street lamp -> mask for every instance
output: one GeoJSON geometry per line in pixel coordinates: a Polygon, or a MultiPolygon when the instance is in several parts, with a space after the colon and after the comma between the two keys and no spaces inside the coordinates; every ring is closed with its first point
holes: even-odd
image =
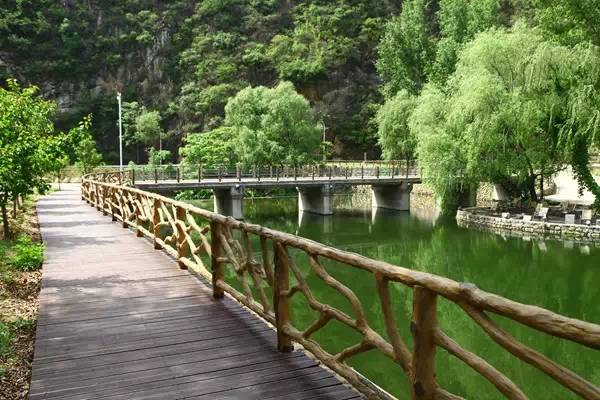
{"type": "Polygon", "coordinates": [[[325,146],[326,138],[326,127],[324,121],[321,122],[321,123],[323,127],[322,146],[322,150],[323,154],[322,153],[323,161],[326,161],[326,144],[325,146]]]}
{"type": "Polygon", "coordinates": [[[122,101],[121,94],[119,91],[117,94],[117,98],[119,110],[119,118],[118,122],[119,130],[119,154],[120,166],[120,170],[123,170],[123,158],[122,137],[122,101]]]}

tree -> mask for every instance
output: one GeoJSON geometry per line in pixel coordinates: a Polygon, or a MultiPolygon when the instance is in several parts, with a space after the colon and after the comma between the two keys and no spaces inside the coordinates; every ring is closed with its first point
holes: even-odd
{"type": "Polygon", "coordinates": [[[166,135],[160,124],[161,122],[161,117],[159,111],[146,111],[142,108],[138,108],[142,111],[135,119],[135,128],[133,132],[133,140],[139,143],[152,146],[147,148],[147,152],[150,164],[155,165],[159,165],[170,156],[170,152],[162,149],[162,142],[166,135]]]}
{"type": "Polygon", "coordinates": [[[186,163],[193,164],[202,164],[205,166],[212,167],[220,165],[233,166],[237,160],[234,150],[233,139],[235,134],[233,127],[221,127],[205,133],[195,133],[187,135],[184,140],[186,145],[180,149],[180,154],[186,163]]]}
{"type": "Polygon", "coordinates": [[[236,155],[239,160],[247,165],[256,164],[262,165],[283,163],[294,164],[299,164],[319,159],[321,144],[321,128],[318,124],[307,100],[297,93],[291,83],[283,82],[273,88],[260,87],[244,89],[227,102],[225,124],[231,128],[234,134],[233,142],[236,155]]]}
{"type": "Polygon", "coordinates": [[[48,185],[43,176],[52,170],[53,162],[59,155],[54,152],[53,139],[51,135],[53,131],[52,119],[55,112],[54,104],[41,98],[36,87],[21,88],[15,80],[8,80],[6,89],[0,88],[0,145],[0,205],[2,216],[4,236],[10,238],[11,232],[7,212],[7,205],[18,198],[32,193],[36,190],[43,192],[48,189],[48,185]]]}
{"type": "Polygon", "coordinates": [[[385,83],[384,91],[388,96],[392,96],[400,90],[404,89],[413,94],[417,94],[426,82],[430,66],[434,62],[435,52],[435,46],[433,38],[431,21],[427,19],[427,12],[426,8],[430,3],[425,0],[406,0],[403,4],[402,13],[388,22],[383,38],[379,46],[379,56],[376,67],[385,83]]]}
{"type": "Polygon", "coordinates": [[[384,157],[389,160],[407,158],[413,158],[416,144],[415,138],[408,125],[408,120],[416,105],[416,98],[405,90],[401,90],[398,94],[384,104],[379,110],[376,116],[378,127],[379,144],[382,148],[384,157]]]}
{"type": "Polygon", "coordinates": [[[587,154],[587,148],[595,141],[599,117],[599,98],[598,91],[600,80],[598,50],[590,46],[570,48],[546,40],[539,31],[518,24],[513,30],[495,29],[477,35],[460,54],[457,68],[444,92],[432,86],[420,97],[418,106],[409,121],[417,137],[417,154],[426,176],[437,189],[442,192],[457,184],[488,181],[500,184],[516,196],[537,200],[535,181],[541,175],[550,175],[563,168],[566,163],[572,163],[576,173],[581,166],[573,159],[587,154]]]}
{"type": "Polygon", "coordinates": [[[76,166],[85,174],[90,173],[93,169],[102,164],[102,156],[97,150],[95,141],[93,139],[90,131],[91,125],[91,115],[85,118],[79,123],[77,127],[71,130],[71,137],[76,138],[75,148],[76,166]]]}

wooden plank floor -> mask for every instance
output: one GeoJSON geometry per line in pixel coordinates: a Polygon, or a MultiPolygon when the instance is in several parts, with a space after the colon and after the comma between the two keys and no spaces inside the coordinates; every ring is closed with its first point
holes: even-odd
{"type": "Polygon", "coordinates": [[[210,288],[187,272],[179,269],[174,261],[129,231],[83,202],[77,185],[39,200],[38,213],[46,250],[30,399],[229,399],[357,399],[361,397],[300,351],[286,354],[276,352],[275,334],[268,326],[230,299],[212,300],[210,288]]]}

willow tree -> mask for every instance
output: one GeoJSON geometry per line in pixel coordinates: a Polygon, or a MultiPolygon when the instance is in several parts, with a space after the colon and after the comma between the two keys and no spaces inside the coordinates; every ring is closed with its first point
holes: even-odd
{"type": "Polygon", "coordinates": [[[536,30],[519,25],[511,30],[495,29],[480,34],[460,52],[457,68],[444,91],[430,87],[423,93],[409,123],[417,138],[417,155],[427,177],[438,191],[444,192],[458,183],[493,182],[501,185],[515,196],[537,200],[535,182],[540,175],[551,174],[562,168],[569,159],[561,140],[573,110],[579,77],[572,63],[580,61],[580,51],[549,42],[536,30]]]}
{"type": "Polygon", "coordinates": [[[384,104],[379,110],[376,116],[376,120],[378,127],[379,144],[383,151],[383,156],[389,160],[405,158],[409,159],[413,157],[416,144],[416,139],[414,134],[410,130],[408,124],[408,120],[414,109],[416,104],[416,97],[412,95],[405,90],[401,90],[398,94],[384,104]]]}

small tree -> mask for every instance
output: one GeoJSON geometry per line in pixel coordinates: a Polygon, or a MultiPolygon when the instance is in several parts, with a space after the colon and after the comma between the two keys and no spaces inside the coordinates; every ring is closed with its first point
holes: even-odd
{"type": "Polygon", "coordinates": [[[147,149],[149,164],[153,166],[158,166],[160,165],[171,156],[171,152],[167,150],[155,150],[157,149],[150,147],[152,148],[147,149]]]}
{"type": "Polygon", "coordinates": [[[413,132],[409,129],[408,120],[416,105],[416,98],[403,89],[396,96],[386,102],[379,110],[376,116],[376,120],[378,124],[378,128],[379,144],[383,150],[383,154],[386,159],[413,158],[416,143],[416,139],[413,132]]]}
{"type": "Polygon", "coordinates": [[[298,164],[315,160],[320,157],[321,141],[321,128],[318,123],[308,101],[294,90],[294,86],[288,82],[283,82],[274,88],[258,87],[244,89],[229,101],[225,109],[226,113],[226,125],[230,127],[234,134],[233,142],[236,156],[240,161],[248,165],[255,164],[270,164],[279,163],[298,164]]]}
{"type": "Polygon", "coordinates": [[[14,200],[32,193],[36,190],[43,192],[49,187],[43,176],[52,170],[52,162],[57,156],[53,150],[51,134],[53,130],[52,120],[55,110],[54,104],[41,98],[36,87],[21,88],[15,80],[9,80],[7,89],[0,88],[0,206],[5,237],[12,237],[7,212],[7,205],[14,200]]]}
{"type": "Polygon", "coordinates": [[[195,133],[187,135],[184,140],[186,144],[180,150],[180,154],[186,163],[193,164],[202,164],[208,166],[224,165],[233,166],[237,159],[234,150],[233,139],[235,134],[233,128],[229,127],[221,127],[210,132],[202,133],[195,133]]]}
{"type": "Polygon", "coordinates": [[[81,121],[77,127],[71,130],[71,135],[77,138],[75,145],[76,166],[85,174],[90,173],[93,169],[102,164],[102,156],[98,151],[96,147],[96,142],[94,141],[90,132],[91,122],[91,116],[87,116],[81,121]]]}

